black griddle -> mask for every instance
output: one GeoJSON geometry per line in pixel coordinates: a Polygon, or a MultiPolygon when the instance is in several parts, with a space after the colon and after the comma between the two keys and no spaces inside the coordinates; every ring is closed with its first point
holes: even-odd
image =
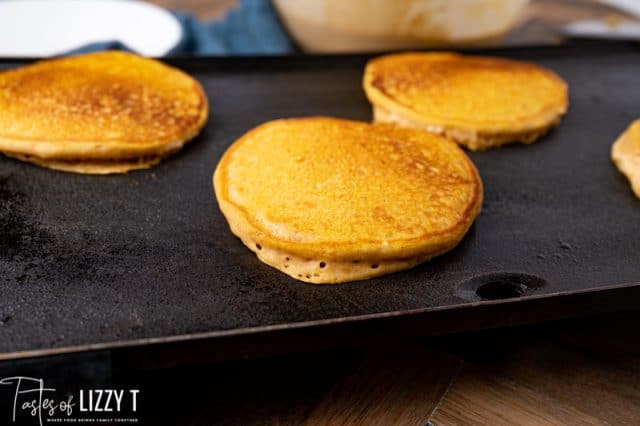
{"type": "MultiPolygon", "coordinates": [[[[4,157],[0,158],[0,359],[98,349],[121,348],[132,353],[138,348],[205,354],[209,357],[233,357],[262,352],[300,350],[318,344],[350,343],[411,334],[432,334],[536,321],[640,306],[640,202],[608,158],[611,144],[630,122],[640,116],[640,48],[632,44],[582,42],[566,46],[476,52],[534,61],[554,70],[570,83],[570,111],[558,128],[532,146],[515,145],[471,155],[486,185],[483,211],[462,243],[449,253],[414,269],[362,282],[323,286],[300,283],[258,261],[231,233],[213,197],[211,175],[220,156],[233,141],[254,126],[275,118],[320,115],[369,120],[372,112],[361,88],[361,75],[368,56],[346,56],[176,59],[169,61],[202,81],[210,100],[212,115],[203,133],[182,151],[151,170],[110,177],[83,176],[46,170],[4,157]]],[[[18,61],[4,61],[2,69],[24,64],[18,61]]]]}

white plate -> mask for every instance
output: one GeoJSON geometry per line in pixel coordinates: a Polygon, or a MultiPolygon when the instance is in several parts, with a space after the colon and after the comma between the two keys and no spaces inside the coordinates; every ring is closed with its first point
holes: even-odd
{"type": "Polygon", "coordinates": [[[182,35],[181,27],[176,18],[163,9],[147,3],[123,0],[2,0],[0,4],[0,56],[9,57],[43,57],[56,55],[90,43],[118,40],[140,54],[148,56],[162,56],[166,54],[180,42],[182,35]]]}

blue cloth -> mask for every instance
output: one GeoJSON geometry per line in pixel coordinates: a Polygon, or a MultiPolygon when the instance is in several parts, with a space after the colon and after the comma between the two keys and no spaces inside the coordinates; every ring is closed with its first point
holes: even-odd
{"type": "MultiPolygon", "coordinates": [[[[282,25],[277,14],[272,5],[270,0],[238,0],[238,7],[230,11],[220,20],[205,22],[200,21],[192,15],[181,12],[172,12],[181,24],[183,35],[182,40],[167,56],[186,55],[235,55],[286,54],[295,51],[294,46],[282,25]]],[[[105,41],[84,46],[69,52],[70,54],[83,53],[110,49],[134,51],[119,41],[105,41]]]]}

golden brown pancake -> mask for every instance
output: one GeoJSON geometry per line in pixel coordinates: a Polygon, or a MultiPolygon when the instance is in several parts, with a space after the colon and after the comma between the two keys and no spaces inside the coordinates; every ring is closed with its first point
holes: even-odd
{"type": "Polygon", "coordinates": [[[18,159],[26,162],[30,162],[37,165],[54,170],[85,174],[103,175],[130,172],[128,171],[147,169],[152,167],[160,162],[164,158],[159,156],[155,157],[144,157],[128,160],[49,160],[22,154],[9,153],[5,153],[6,156],[18,159]]]}
{"type": "Polygon", "coordinates": [[[627,177],[636,196],[640,199],[640,120],[635,120],[629,127],[615,142],[612,147],[611,156],[618,169],[627,177]]]}
{"type": "Polygon", "coordinates": [[[443,135],[473,150],[482,150],[514,142],[531,143],[557,124],[568,108],[568,89],[566,83],[552,71],[531,63],[491,57],[465,56],[452,53],[406,53],[383,56],[370,61],[366,67],[363,84],[367,97],[372,104],[375,122],[390,122],[443,135]]]}
{"type": "Polygon", "coordinates": [[[157,61],[122,52],[109,51],[51,60],[0,73],[0,151],[12,157],[19,158],[46,167],[80,173],[100,174],[124,172],[150,166],[178,150],[201,130],[208,117],[208,104],[203,89],[197,81],[181,71],[157,61]]]}
{"type": "Polygon", "coordinates": [[[328,118],[304,118],[273,121],[262,125],[244,135],[229,148],[220,161],[214,174],[214,188],[219,205],[234,234],[264,262],[299,280],[314,283],[336,283],[369,278],[408,268],[452,249],[463,237],[479,212],[482,200],[482,184],[474,165],[457,145],[437,135],[385,124],[375,124],[328,118]]]}

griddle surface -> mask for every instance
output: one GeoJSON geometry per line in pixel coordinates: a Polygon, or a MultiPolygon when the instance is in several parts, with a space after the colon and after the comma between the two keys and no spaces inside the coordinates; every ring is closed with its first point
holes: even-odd
{"type": "MultiPolygon", "coordinates": [[[[277,118],[320,115],[369,120],[372,113],[361,88],[361,76],[367,56],[208,59],[172,61],[202,82],[210,99],[212,115],[204,132],[181,152],[151,170],[110,177],[83,176],[50,171],[4,157],[0,157],[0,354],[95,344],[243,329],[382,313],[449,309],[466,304],[496,304],[466,297],[457,285],[480,275],[505,272],[525,273],[547,280],[547,285],[527,290],[526,297],[570,293],[640,281],[640,202],[608,158],[611,144],[633,119],[640,117],[640,50],[629,44],[604,44],[482,52],[534,61],[557,71],[570,85],[570,111],[559,127],[533,146],[518,145],[471,155],[486,185],[484,209],[465,240],[452,252],[411,270],[363,282],[331,286],[315,286],[298,282],[263,264],[231,234],[213,196],[211,176],[219,157],[236,138],[260,123],[277,118]]],[[[540,303],[535,320],[545,320],[545,304],[540,303]]],[[[501,303],[518,304],[524,299],[511,299],[501,303]]],[[[20,63],[4,62],[3,69],[20,63]]]]}

